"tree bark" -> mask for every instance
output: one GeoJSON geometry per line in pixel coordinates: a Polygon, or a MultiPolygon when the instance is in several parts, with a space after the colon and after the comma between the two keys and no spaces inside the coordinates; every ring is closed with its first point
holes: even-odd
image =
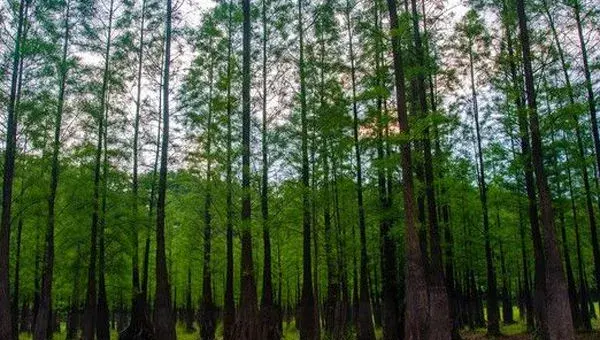
{"type": "Polygon", "coordinates": [[[163,103],[163,127],[158,188],[156,231],[156,286],[154,312],[154,316],[153,320],[155,328],[154,327],[156,339],[172,340],[176,340],[175,325],[175,321],[173,315],[170,286],[166,260],[165,241],[165,211],[167,180],[169,129],[169,85],[171,53],[171,38],[172,0],[166,0],[164,60],[163,77],[163,93],[162,97],[163,103]]]}
{"type": "MultiPolygon", "coordinates": [[[[423,259],[416,227],[415,214],[416,210],[414,198],[414,188],[412,175],[411,142],[405,141],[401,146],[401,162],[403,181],[404,210],[406,230],[405,239],[405,254],[406,258],[405,271],[405,321],[404,338],[409,339],[426,339],[428,307],[422,301],[427,301],[428,291],[423,259]]],[[[399,129],[403,135],[409,136],[409,127],[406,106],[404,68],[398,33],[399,26],[396,2],[392,0],[387,0],[390,20],[390,29],[392,37],[392,44],[394,75],[396,91],[396,99],[399,129]]]]}
{"type": "Polygon", "coordinates": [[[542,225],[544,229],[543,247],[546,258],[545,274],[546,278],[546,296],[545,303],[546,311],[545,315],[546,327],[542,327],[545,337],[550,340],[559,339],[574,339],[574,331],[570,311],[566,282],[556,239],[551,195],[543,164],[543,149],[538,117],[536,97],[531,58],[531,51],[524,0],[517,0],[517,13],[519,24],[519,30],[522,49],[526,93],[528,108],[531,137],[531,157],[536,179],[536,184],[539,195],[542,225]]]}
{"type": "Polygon", "coordinates": [[[242,202],[241,225],[242,241],[241,264],[241,296],[233,338],[243,340],[253,340],[258,339],[258,329],[259,323],[257,305],[257,297],[252,250],[251,215],[250,170],[250,117],[251,113],[250,100],[251,71],[250,66],[250,49],[251,31],[250,0],[243,0],[242,4],[243,10],[243,64],[242,71],[243,75],[242,94],[242,202]]]}

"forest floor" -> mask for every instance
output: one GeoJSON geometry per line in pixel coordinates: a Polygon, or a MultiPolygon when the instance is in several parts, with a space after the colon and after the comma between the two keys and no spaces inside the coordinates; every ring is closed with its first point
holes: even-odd
{"type": "MultiPolygon", "coordinates": [[[[511,325],[503,325],[501,328],[503,335],[500,339],[515,340],[533,340],[532,336],[526,333],[525,323],[518,322],[511,325]]],[[[590,333],[582,333],[577,335],[577,340],[600,340],[600,319],[593,319],[594,332],[590,333]]],[[[473,331],[465,331],[461,334],[464,340],[485,340],[492,339],[486,335],[484,328],[473,331]]],[[[300,339],[295,325],[292,321],[291,323],[284,323],[284,334],[283,340],[295,340],[300,339]]],[[[177,330],[177,336],[178,340],[198,340],[199,336],[198,332],[190,333],[186,331],[184,325],[178,325],[177,330]]],[[[27,333],[21,333],[18,340],[31,340],[31,335],[27,333]]],[[[64,324],[62,327],[63,332],[54,334],[54,339],[64,339],[64,324]]],[[[118,340],[118,334],[114,329],[111,333],[111,339],[118,340]]],[[[381,329],[376,329],[377,340],[382,338],[381,329]]],[[[219,329],[216,334],[220,334],[219,329]]],[[[221,339],[218,335],[216,339],[221,339]]]]}

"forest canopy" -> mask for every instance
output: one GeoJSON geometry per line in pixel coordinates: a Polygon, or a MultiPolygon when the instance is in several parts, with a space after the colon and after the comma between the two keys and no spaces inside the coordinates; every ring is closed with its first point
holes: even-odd
{"type": "Polygon", "coordinates": [[[0,339],[166,340],[395,339],[445,340],[495,338],[566,340],[600,338],[600,217],[600,133],[597,120],[600,92],[600,4],[593,0],[240,0],[10,0],[0,2],[0,160],[3,177],[0,213],[0,339]]]}

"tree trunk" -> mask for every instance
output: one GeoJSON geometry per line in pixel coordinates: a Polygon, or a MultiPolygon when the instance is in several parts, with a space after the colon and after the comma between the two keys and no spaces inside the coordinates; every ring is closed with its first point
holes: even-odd
{"type": "Polygon", "coordinates": [[[251,216],[250,169],[250,116],[251,112],[250,101],[250,87],[251,83],[250,54],[251,27],[250,6],[250,0],[243,0],[243,71],[242,98],[242,203],[241,226],[242,239],[241,266],[241,295],[238,313],[233,338],[241,340],[253,340],[258,339],[258,329],[259,323],[257,305],[257,297],[252,250],[251,216]]]}
{"type": "Polygon", "coordinates": [[[226,284],[224,297],[223,334],[224,340],[233,340],[233,331],[235,323],[234,281],[233,234],[233,222],[234,214],[233,210],[232,171],[232,108],[231,85],[232,60],[231,56],[232,52],[232,14],[233,4],[230,0],[228,4],[228,32],[227,89],[227,126],[226,177],[226,238],[226,256],[227,260],[226,269],[226,284]]]}
{"type": "Polygon", "coordinates": [[[304,55],[304,37],[302,0],[297,1],[299,48],[300,99],[301,109],[301,151],[302,165],[301,169],[302,185],[303,215],[303,279],[298,324],[301,340],[314,340],[319,338],[318,323],[312,278],[311,253],[311,217],[309,193],[308,134],[307,112],[304,55]]]}
{"type": "Polygon", "coordinates": [[[157,339],[172,340],[176,340],[175,327],[175,322],[173,318],[169,277],[167,269],[165,245],[165,212],[167,177],[169,132],[169,84],[171,53],[171,32],[172,0],[167,0],[166,5],[166,13],[163,80],[163,93],[162,97],[163,103],[163,127],[158,188],[156,231],[156,285],[154,315],[153,319],[155,335],[157,339]]]}
{"type": "Polygon", "coordinates": [[[70,34],[70,1],[67,1],[65,11],[64,38],[61,61],[60,60],[59,89],[57,107],[55,118],[54,134],[51,169],[50,193],[48,197],[48,214],[45,239],[45,249],[42,276],[42,286],[40,300],[40,304],[36,318],[36,323],[33,337],[37,340],[45,340],[51,335],[46,333],[50,316],[53,278],[54,264],[54,240],[55,218],[55,207],[60,168],[59,158],[60,150],[60,137],[68,68],[67,64],[68,50],[70,34]]]}
{"type": "Polygon", "coordinates": [[[101,161],[105,129],[105,116],[108,88],[110,55],[112,43],[111,38],[113,19],[114,0],[110,1],[107,39],[104,56],[105,63],[104,64],[103,81],[100,96],[100,108],[97,114],[98,126],[97,146],[95,155],[94,172],[94,183],[92,209],[93,207],[91,233],[90,258],[88,272],[87,294],[84,314],[83,319],[83,331],[82,336],[84,340],[94,340],[97,325],[98,313],[96,266],[96,258],[98,250],[98,231],[101,218],[100,203],[101,161]]]}
{"type": "Polygon", "coordinates": [[[277,340],[281,338],[278,325],[278,313],[274,303],[273,293],[271,254],[271,245],[269,213],[268,196],[269,192],[268,181],[269,162],[268,155],[268,135],[267,128],[268,124],[267,105],[267,65],[268,57],[267,53],[268,30],[267,13],[268,7],[267,0],[262,0],[262,7],[262,62],[262,134],[261,138],[262,164],[261,197],[261,212],[263,232],[263,282],[260,313],[262,322],[260,339],[271,340],[277,340]]]}
{"type": "Polygon", "coordinates": [[[349,53],[351,77],[352,95],[353,123],[353,132],[356,167],[356,178],[357,204],[359,224],[360,254],[359,295],[358,299],[357,320],[357,340],[370,340],[375,339],[374,328],[372,318],[372,307],[369,295],[369,273],[368,268],[369,262],[367,253],[365,212],[363,200],[363,180],[361,154],[361,149],[359,139],[359,130],[358,111],[356,95],[356,76],[353,45],[353,31],[351,19],[351,4],[347,2],[346,16],[349,44],[349,53]]]}
{"type": "Polygon", "coordinates": [[[487,190],[483,157],[483,152],[481,142],[480,125],[479,121],[478,96],[476,89],[473,61],[473,52],[471,48],[469,52],[470,78],[471,82],[472,110],[475,125],[477,149],[477,158],[479,170],[479,183],[480,199],[482,206],[485,247],[487,282],[487,332],[489,336],[496,336],[500,335],[497,292],[495,271],[493,261],[493,252],[491,246],[490,224],[489,221],[487,190]]]}
{"type": "Polygon", "coordinates": [[[531,53],[524,0],[517,0],[517,11],[522,49],[526,91],[531,135],[531,155],[539,196],[542,225],[544,229],[543,247],[546,258],[545,274],[546,278],[546,297],[545,302],[546,312],[544,317],[547,326],[542,328],[548,340],[560,339],[574,339],[574,331],[570,312],[568,296],[564,273],[556,239],[551,195],[543,164],[543,150],[539,124],[531,58],[531,53]]]}
{"type": "MultiPolygon", "coordinates": [[[[501,242],[500,245],[501,264],[502,282],[502,315],[503,323],[506,325],[515,324],[513,313],[512,304],[512,299],[510,287],[508,274],[506,268],[505,258],[505,254],[501,242]]],[[[498,223],[497,227],[500,228],[500,223],[499,214],[497,214],[497,219],[498,223]]]]}
{"type": "MultiPolygon", "coordinates": [[[[578,218],[578,214],[573,187],[570,167],[567,167],[567,176],[572,216],[576,239],[577,269],[578,267],[578,279],[580,284],[579,295],[580,300],[576,302],[581,313],[581,325],[584,330],[588,331],[592,329],[589,310],[588,306],[589,296],[586,283],[584,276],[585,272],[581,250],[581,239],[578,218]]],[[[565,236],[563,233],[563,239],[565,236]]],[[[566,251],[564,255],[567,255],[566,251]]]]}
{"type": "MultiPolygon", "coordinates": [[[[404,210],[406,230],[405,239],[405,254],[406,258],[405,273],[405,322],[404,337],[408,339],[426,339],[427,319],[428,307],[422,303],[427,300],[428,291],[423,259],[418,235],[416,230],[414,192],[412,173],[412,164],[410,143],[406,142],[401,145],[401,161],[403,184],[404,210]]],[[[406,108],[404,69],[400,47],[400,40],[397,34],[399,27],[396,2],[392,0],[387,0],[390,19],[390,29],[392,36],[392,46],[396,94],[398,120],[400,132],[405,135],[409,135],[408,118],[406,108]]]]}
{"type": "MultiPolygon", "coordinates": [[[[403,332],[400,322],[400,295],[398,289],[399,281],[396,242],[392,232],[393,222],[389,216],[392,205],[392,193],[391,182],[387,181],[385,169],[378,168],[377,172],[379,196],[379,201],[382,211],[382,216],[379,222],[380,227],[381,257],[382,295],[382,327],[384,340],[392,340],[401,338],[403,332]]],[[[387,155],[384,149],[384,140],[383,129],[388,126],[382,113],[384,97],[378,96],[377,101],[377,158],[383,163],[387,155]]],[[[375,67],[377,86],[385,86],[383,77],[382,52],[381,40],[378,35],[375,50],[375,67]]],[[[374,17],[376,29],[380,31],[380,16],[378,8],[379,4],[377,2],[374,7],[374,17]]]]}
{"type": "Polygon", "coordinates": [[[204,241],[203,260],[203,281],[201,302],[199,308],[199,316],[200,336],[202,340],[213,340],[215,336],[217,316],[216,311],[216,306],[213,301],[211,257],[212,219],[211,209],[212,203],[212,137],[213,93],[214,61],[211,57],[209,68],[209,87],[208,110],[206,130],[206,134],[205,157],[207,161],[204,215],[204,230],[203,237],[204,241]]]}
{"type": "Polygon", "coordinates": [[[13,54],[10,93],[7,107],[6,128],[6,143],[4,155],[4,164],[2,192],[2,214],[0,220],[0,339],[12,339],[12,325],[11,316],[9,275],[10,239],[11,220],[12,194],[14,178],[14,169],[16,149],[17,122],[16,115],[16,102],[17,90],[21,52],[22,34],[24,23],[26,0],[20,0],[14,51],[13,54]]]}
{"type": "MultiPolygon", "coordinates": [[[[139,188],[138,173],[139,155],[139,136],[141,103],[142,77],[145,37],[146,0],[142,1],[140,26],[139,29],[139,42],[137,54],[137,81],[136,108],[134,124],[133,153],[132,195],[133,201],[132,211],[134,218],[134,222],[132,230],[132,244],[133,248],[132,261],[132,288],[131,317],[129,326],[119,334],[119,340],[132,340],[136,336],[142,337],[149,340],[153,338],[153,329],[148,319],[147,310],[147,302],[140,281],[139,254],[139,231],[137,222],[138,214],[139,188]]],[[[146,259],[144,252],[144,264],[146,259]]]]}

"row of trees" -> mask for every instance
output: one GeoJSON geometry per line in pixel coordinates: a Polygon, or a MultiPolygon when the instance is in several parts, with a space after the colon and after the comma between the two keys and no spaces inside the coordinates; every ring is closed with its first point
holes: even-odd
{"type": "Polygon", "coordinates": [[[119,317],[121,339],[175,339],[178,319],[193,333],[196,321],[201,339],[215,339],[220,322],[224,339],[282,339],[286,323],[294,320],[301,339],[373,339],[379,326],[385,339],[460,339],[460,329],[486,327],[489,336],[501,335],[501,323],[514,323],[513,306],[517,306],[529,329],[547,339],[574,339],[576,330],[590,330],[600,278],[600,253],[596,225],[600,145],[595,106],[598,32],[598,5],[578,0],[559,2],[513,0],[471,2],[462,17],[456,20],[448,3],[437,1],[317,1],[262,0],[256,3],[224,1],[201,9],[184,2],[100,0],[23,0],[2,5],[7,18],[1,46],[1,104],[6,108],[2,211],[0,222],[0,339],[17,339],[20,331],[31,331],[35,339],[50,339],[58,319],[67,319],[67,338],[110,339],[111,317],[119,317]]]}

